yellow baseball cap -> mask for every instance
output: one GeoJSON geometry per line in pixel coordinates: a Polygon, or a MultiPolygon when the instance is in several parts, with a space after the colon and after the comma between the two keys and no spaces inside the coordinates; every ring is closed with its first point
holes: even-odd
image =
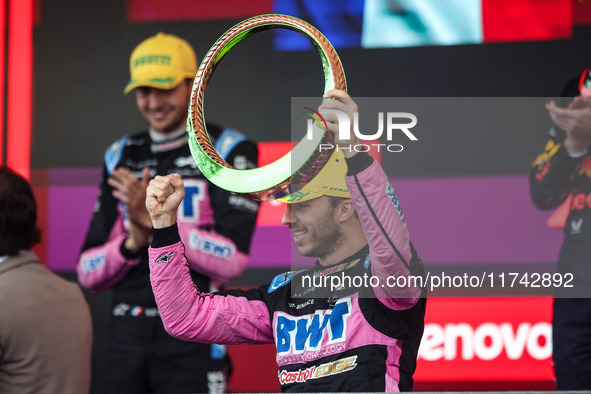
{"type": "Polygon", "coordinates": [[[283,203],[298,203],[314,199],[324,195],[347,198],[351,198],[345,181],[345,177],[347,172],[347,167],[343,152],[335,150],[322,170],[307,184],[299,190],[295,191],[284,197],[276,200],[283,203]]]}
{"type": "Polygon", "coordinates": [[[194,78],[197,71],[197,60],[195,52],[188,42],[177,36],[160,32],[154,36],[148,38],[141,42],[133,51],[130,58],[130,79],[124,90],[125,94],[137,87],[145,86],[168,90],[174,88],[187,78],[194,78]]]}

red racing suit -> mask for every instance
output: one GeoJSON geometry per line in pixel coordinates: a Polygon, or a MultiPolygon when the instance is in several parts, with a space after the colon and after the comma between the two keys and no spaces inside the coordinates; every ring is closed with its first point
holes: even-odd
{"type": "MultiPolygon", "coordinates": [[[[534,161],[530,173],[530,191],[533,202],[540,209],[547,210],[556,208],[571,196],[568,216],[563,229],[564,239],[558,262],[557,272],[572,279],[570,288],[564,287],[557,287],[555,291],[556,297],[591,297],[591,266],[589,259],[591,252],[591,151],[577,157],[571,157],[563,146],[566,133],[558,127],[552,124],[544,150],[534,161]]],[[[559,105],[566,106],[572,98],[580,94],[577,84],[578,80],[572,80],[565,87],[559,105]]]]}
{"type": "MultiPolygon", "coordinates": [[[[572,157],[563,146],[567,133],[553,124],[544,151],[534,160],[530,174],[530,187],[532,199],[539,209],[554,209],[567,200],[568,215],[563,229],[564,241],[561,248],[556,271],[564,278],[570,278],[569,287],[555,287],[554,292],[555,296],[553,308],[552,327],[553,361],[557,390],[591,390],[591,382],[591,229],[591,153],[589,145],[586,153],[572,157]]],[[[588,68],[580,76],[568,82],[562,94],[559,105],[566,108],[573,96],[588,95],[591,78],[588,68]]]]}
{"type": "Polygon", "coordinates": [[[346,274],[352,277],[375,276],[384,284],[387,277],[422,276],[424,269],[421,261],[409,240],[409,235],[397,197],[380,165],[364,153],[347,160],[348,169],[347,184],[369,244],[345,260],[328,267],[316,265],[313,269],[279,275],[270,284],[246,291],[234,290],[212,293],[202,292],[193,285],[187,267],[184,247],[174,226],[154,231],[154,239],[149,251],[152,286],[166,330],[179,339],[210,343],[243,344],[275,343],[277,349],[278,377],[283,391],[297,391],[301,392],[390,391],[411,390],[418,349],[423,330],[426,301],[420,287],[397,288],[386,286],[340,286],[333,291],[305,282],[303,277],[320,278],[346,274]]]}

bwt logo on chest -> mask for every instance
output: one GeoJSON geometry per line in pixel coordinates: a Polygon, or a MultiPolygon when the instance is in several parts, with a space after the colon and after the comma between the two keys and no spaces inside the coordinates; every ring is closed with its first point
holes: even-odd
{"type": "Polygon", "coordinates": [[[335,305],[332,310],[318,310],[314,315],[294,316],[281,312],[277,313],[275,329],[276,345],[278,354],[287,354],[292,352],[295,354],[310,350],[318,350],[324,345],[330,345],[342,342],[346,340],[347,325],[347,320],[351,313],[351,299],[340,299],[335,305]]]}

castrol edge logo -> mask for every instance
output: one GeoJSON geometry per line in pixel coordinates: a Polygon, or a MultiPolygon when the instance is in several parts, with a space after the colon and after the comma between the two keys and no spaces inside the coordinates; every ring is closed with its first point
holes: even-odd
{"type": "Polygon", "coordinates": [[[340,359],[333,362],[325,363],[318,366],[313,366],[302,370],[290,371],[283,371],[279,372],[279,380],[281,385],[293,383],[302,383],[308,380],[315,379],[338,374],[352,370],[357,366],[356,361],[358,356],[352,356],[346,358],[340,359]]]}

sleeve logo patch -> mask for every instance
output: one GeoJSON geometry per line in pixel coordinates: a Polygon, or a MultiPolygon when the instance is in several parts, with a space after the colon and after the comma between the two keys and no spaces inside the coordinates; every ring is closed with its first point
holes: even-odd
{"type": "Polygon", "coordinates": [[[87,272],[92,272],[97,270],[101,268],[105,265],[105,254],[100,254],[98,255],[89,257],[82,260],[82,271],[86,273],[87,272]]]}
{"type": "Polygon", "coordinates": [[[302,271],[291,271],[284,273],[277,276],[273,279],[268,289],[268,293],[272,293],[273,292],[279,288],[284,286],[288,284],[291,280],[293,276],[302,271]]]}
{"type": "Polygon", "coordinates": [[[156,259],[155,263],[158,264],[164,263],[168,263],[173,256],[176,255],[176,252],[171,253],[169,254],[168,252],[156,259]]]}
{"type": "Polygon", "coordinates": [[[401,219],[403,225],[406,226],[405,221],[404,215],[399,201],[394,189],[390,184],[391,183],[386,182],[385,187],[385,191],[387,195],[390,199],[392,204],[396,210],[401,219]]]}
{"type": "Polygon", "coordinates": [[[224,243],[209,239],[204,238],[200,236],[196,233],[192,232],[189,237],[188,244],[189,248],[202,251],[202,252],[216,257],[223,258],[227,260],[231,259],[235,253],[234,248],[224,243]]]}

